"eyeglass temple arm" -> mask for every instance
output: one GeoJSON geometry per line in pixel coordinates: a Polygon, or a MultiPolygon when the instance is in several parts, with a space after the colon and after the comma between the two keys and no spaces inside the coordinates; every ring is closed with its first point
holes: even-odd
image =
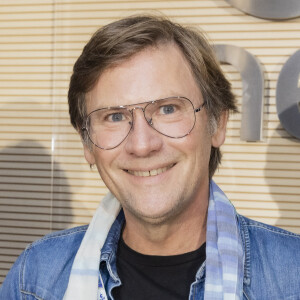
{"type": "Polygon", "coordinates": [[[201,111],[201,110],[204,106],[206,103],[205,101],[204,103],[199,106],[199,107],[194,110],[195,113],[201,111]]]}

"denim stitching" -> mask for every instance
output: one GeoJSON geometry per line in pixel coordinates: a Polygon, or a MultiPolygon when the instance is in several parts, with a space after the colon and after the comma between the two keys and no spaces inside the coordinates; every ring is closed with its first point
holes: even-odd
{"type": "Polygon", "coordinates": [[[87,229],[87,225],[83,225],[85,226],[82,226],[70,229],[65,230],[61,232],[62,231],[51,233],[40,239],[30,244],[26,249],[27,250],[45,241],[55,238],[65,237],[68,236],[82,232],[86,231],[87,229]]]}
{"type": "Polygon", "coordinates": [[[245,256],[245,262],[244,271],[245,271],[243,283],[248,285],[250,284],[251,272],[251,265],[250,258],[251,260],[250,249],[250,239],[248,230],[246,222],[243,216],[237,214],[237,216],[240,221],[241,226],[242,228],[240,229],[242,238],[244,244],[245,256]]]}
{"type": "Polygon", "coordinates": [[[245,291],[243,291],[243,293],[247,300],[251,299],[247,296],[247,295],[245,291]]]}
{"type": "Polygon", "coordinates": [[[32,293],[22,290],[21,289],[21,293],[25,294],[26,295],[30,295],[34,297],[38,300],[44,300],[44,299],[37,296],[36,294],[32,293]]]}
{"type": "Polygon", "coordinates": [[[272,228],[268,228],[270,227],[265,226],[262,224],[249,224],[246,226],[250,227],[254,227],[259,228],[275,233],[287,236],[293,237],[300,238],[300,236],[298,234],[292,233],[285,231],[284,230],[279,228],[278,229],[272,228]]]}
{"type": "MultiPolygon", "coordinates": [[[[87,225],[86,225],[74,228],[65,230],[61,232],[62,231],[55,232],[48,235],[34,242],[27,246],[24,252],[24,257],[21,264],[20,268],[19,281],[20,279],[19,286],[20,292],[26,295],[29,295],[33,296],[38,300],[43,300],[43,299],[32,293],[24,290],[23,289],[25,285],[24,279],[25,277],[24,275],[27,257],[29,254],[29,250],[43,242],[51,239],[63,237],[68,236],[82,232],[86,231],[87,229],[87,225]]],[[[24,299],[28,298],[25,295],[24,299]]]]}
{"type": "Polygon", "coordinates": [[[22,293],[23,289],[23,288],[25,285],[25,278],[24,280],[25,276],[24,277],[25,270],[26,260],[29,253],[30,252],[26,249],[24,252],[24,257],[20,266],[20,270],[19,279],[20,280],[19,285],[20,292],[22,293]]]}

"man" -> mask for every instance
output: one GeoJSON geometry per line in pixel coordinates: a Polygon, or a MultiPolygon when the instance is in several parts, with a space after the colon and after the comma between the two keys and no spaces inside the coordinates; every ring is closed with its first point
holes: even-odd
{"type": "Polygon", "coordinates": [[[235,100],[228,82],[223,75],[210,47],[201,33],[181,26],[162,18],[147,16],[136,16],[124,19],[105,26],[95,33],[75,64],[69,90],[69,103],[71,122],[81,135],[86,159],[90,165],[95,165],[110,192],[102,201],[89,227],[81,227],[52,234],[30,245],[20,257],[8,275],[0,291],[1,299],[192,299],[300,299],[300,239],[298,235],[248,219],[237,214],[228,199],[211,179],[221,159],[219,147],[223,144],[229,111],[236,111],[235,100]]]}

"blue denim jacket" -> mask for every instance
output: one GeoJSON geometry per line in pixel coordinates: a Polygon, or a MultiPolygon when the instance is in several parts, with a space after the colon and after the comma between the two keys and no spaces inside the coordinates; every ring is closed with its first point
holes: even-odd
{"type": "MultiPolygon", "coordinates": [[[[300,236],[272,226],[267,225],[251,220],[240,215],[237,215],[239,227],[245,253],[245,258],[243,296],[243,300],[293,300],[300,299],[300,236]]],[[[57,232],[44,237],[28,246],[18,259],[8,274],[0,290],[0,300],[18,299],[27,300],[39,299],[48,300],[61,300],[67,287],[70,272],[74,258],[88,226],[83,226],[68,230],[57,232]]],[[[112,226],[102,249],[100,263],[101,272],[108,296],[112,300],[112,289],[121,284],[116,268],[116,254],[117,246],[125,216],[121,212],[112,226]]],[[[196,275],[195,282],[191,285],[189,299],[204,299],[205,263],[203,263],[196,275]]]]}

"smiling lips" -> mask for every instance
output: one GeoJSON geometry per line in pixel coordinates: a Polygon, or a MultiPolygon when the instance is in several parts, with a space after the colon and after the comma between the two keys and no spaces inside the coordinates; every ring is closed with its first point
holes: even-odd
{"type": "Polygon", "coordinates": [[[143,177],[155,176],[160,174],[166,171],[175,165],[173,163],[172,165],[165,167],[151,170],[147,171],[142,171],[126,170],[129,174],[136,176],[143,177]]]}

